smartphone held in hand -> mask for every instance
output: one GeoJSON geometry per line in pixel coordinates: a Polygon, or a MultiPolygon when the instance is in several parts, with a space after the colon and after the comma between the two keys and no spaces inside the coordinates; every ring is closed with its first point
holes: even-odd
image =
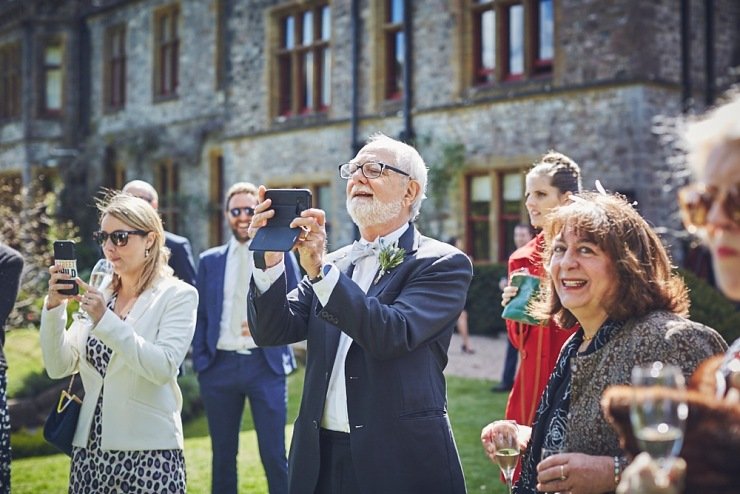
{"type": "Polygon", "coordinates": [[[271,208],[275,211],[275,215],[267,221],[266,225],[258,230],[249,247],[253,251],[279,251],[286,252],[291,250],[301,232],[301,228],[290,228],[290,224],[295,218],[300,216],[301,212],[312,207],[312,195],[309,189],[268,189],[265,193],[265,199],[271,199],[271,208]]]}
{"type": "MultiPolygon", "coordinates": [[[[77,272],[75,248],[75,243],[70,240],[58,240],[53,243],[54,253],[54,262],[56,266],[60,268],[62,272],[69,275],[73,278],[76,278],[78,274],[77,272]]],[[[59,293],[65,295],[77,295],[79,292],[79,288],[75,280],[62,280],[59,282],[70,285],[70,289],[60,290],[59,293]]]]}

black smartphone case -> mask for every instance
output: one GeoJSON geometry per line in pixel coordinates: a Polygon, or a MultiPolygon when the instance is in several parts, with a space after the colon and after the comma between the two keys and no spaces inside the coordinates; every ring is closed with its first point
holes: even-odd
{"type": "MultiPolygon", "coordinates": [[[[58,240],[53,243],[55,265],[59,265],[66,273],[73,277],[77,277],[76,257],[75,248],[75,242],[68,240],[58,240]]],[[[79,288],[75,280],[65,280],[59,282],[70,285],[70,289],[60,290],[59,293],[66,295],[77,295],[79,292],[79,288]]]]}
{"type": "Polygon", "coordinates": [[[311,191],[307,189],[268,189],[264,196],[272,200],[271,208],[275,210],[275,214],[264,227],[260,228],[250,244],[249,249],[253,251],[281,251],[286,252],[291,250],[301,232],[301,228],[289,228],[290,223],[304,210],[312,207],[312,198],[311,191]]]}

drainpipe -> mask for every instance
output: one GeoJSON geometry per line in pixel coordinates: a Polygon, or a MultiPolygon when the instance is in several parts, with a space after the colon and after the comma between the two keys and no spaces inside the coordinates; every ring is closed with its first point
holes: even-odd
{"type": "Polygon", "coordinates": [[[686,113],[691,109],[691,97],[692,93],[691,82],[691,65],[690,46],[691,42],[690,29],[690,0],[681,0],[680,8],[681,8],[680,18],[681,48],[681,79],[683,112],[686,113]]]}
{"type": "Polygon", "coordinates": [[[352,35],[351,58],[351,112],[350,116],[351,138],[351,155],[354,157],[361,147],[359,140],[359,81],[360,35],[361,37],[360,28],[359,0],[352,0],[351,5],[351,31],[352,35]]]}
{"type": "Polygon", "coordinates": [[[412,57],[413,53],[412,44],[413,26],[412,17],[412,4],[411,0],[403,0],[404,16],[403,20],[404,42],[404,58],[403,91],[403,106],[402,110],[403,116],[403,130],[401,136],[401,140],[409,142],[413,141],[414,135],[412,123],[411,107],[412,103],[412,71],[413,61],[412,57]]]}
{"type": "Polygon", "coordinates": [[[711,106],[714,102],[715,98],[715,68],[714,31],[715,27],[714,22],[715,9],[713,0],[705,0],[704,4],[705,8],[705,59],[706,63],[705,68],[705,76],[706,80],[705,89],[705,102],[707,106],[711,106]]]}
{"type": "MultiPolygon", "coordinates": [[[[22,187],[30,187],[32,178],[31,147],[32,134],[33,102],[33,91],[22,91],[21,113],[23,122],[23,136],[24,158],[22,172],[22,187]]],[[[22,50],[21,76],[23,81],[29,81],[33,80],[33,54],[35,50],[32,24],[29,19],[25,19],[22,23],[22,31],[23,35],[22,50]]]]}

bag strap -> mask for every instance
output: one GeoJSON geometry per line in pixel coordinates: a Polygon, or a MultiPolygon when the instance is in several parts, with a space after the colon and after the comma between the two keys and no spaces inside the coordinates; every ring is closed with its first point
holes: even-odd
{"type": "Polygon", "coordinates": [[[81,405],[82,403],[81,399],[72,393],[72,389],[74,381],[76,374],[72,374],[69,385],[67,390],[62,390],[61,392],[59,401],[57,405],[57,413],[62,413],[72,401],[74,401],[81,405]]]}

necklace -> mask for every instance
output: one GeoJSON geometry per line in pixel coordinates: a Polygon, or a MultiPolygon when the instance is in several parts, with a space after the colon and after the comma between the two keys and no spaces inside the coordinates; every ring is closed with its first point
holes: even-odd
{"type": "Polygon", "coordinates": [[[590,336],[586,336],[584,332],[583,340],[586,342],[587,342],[593,339],[595,335],[590,336]]]}
{"type": "Polygon", "coordinates": [[[117,306],[119,301],[118,294],[116,294],[114,302],[114,313],[119,316],[120,320],[125,320],[133,306],[138,297],[139,296],[135,296],[128,300],[128,302],[122,307],[120,307],[118,311],[115,310],[115,306],[117,306]]]}

